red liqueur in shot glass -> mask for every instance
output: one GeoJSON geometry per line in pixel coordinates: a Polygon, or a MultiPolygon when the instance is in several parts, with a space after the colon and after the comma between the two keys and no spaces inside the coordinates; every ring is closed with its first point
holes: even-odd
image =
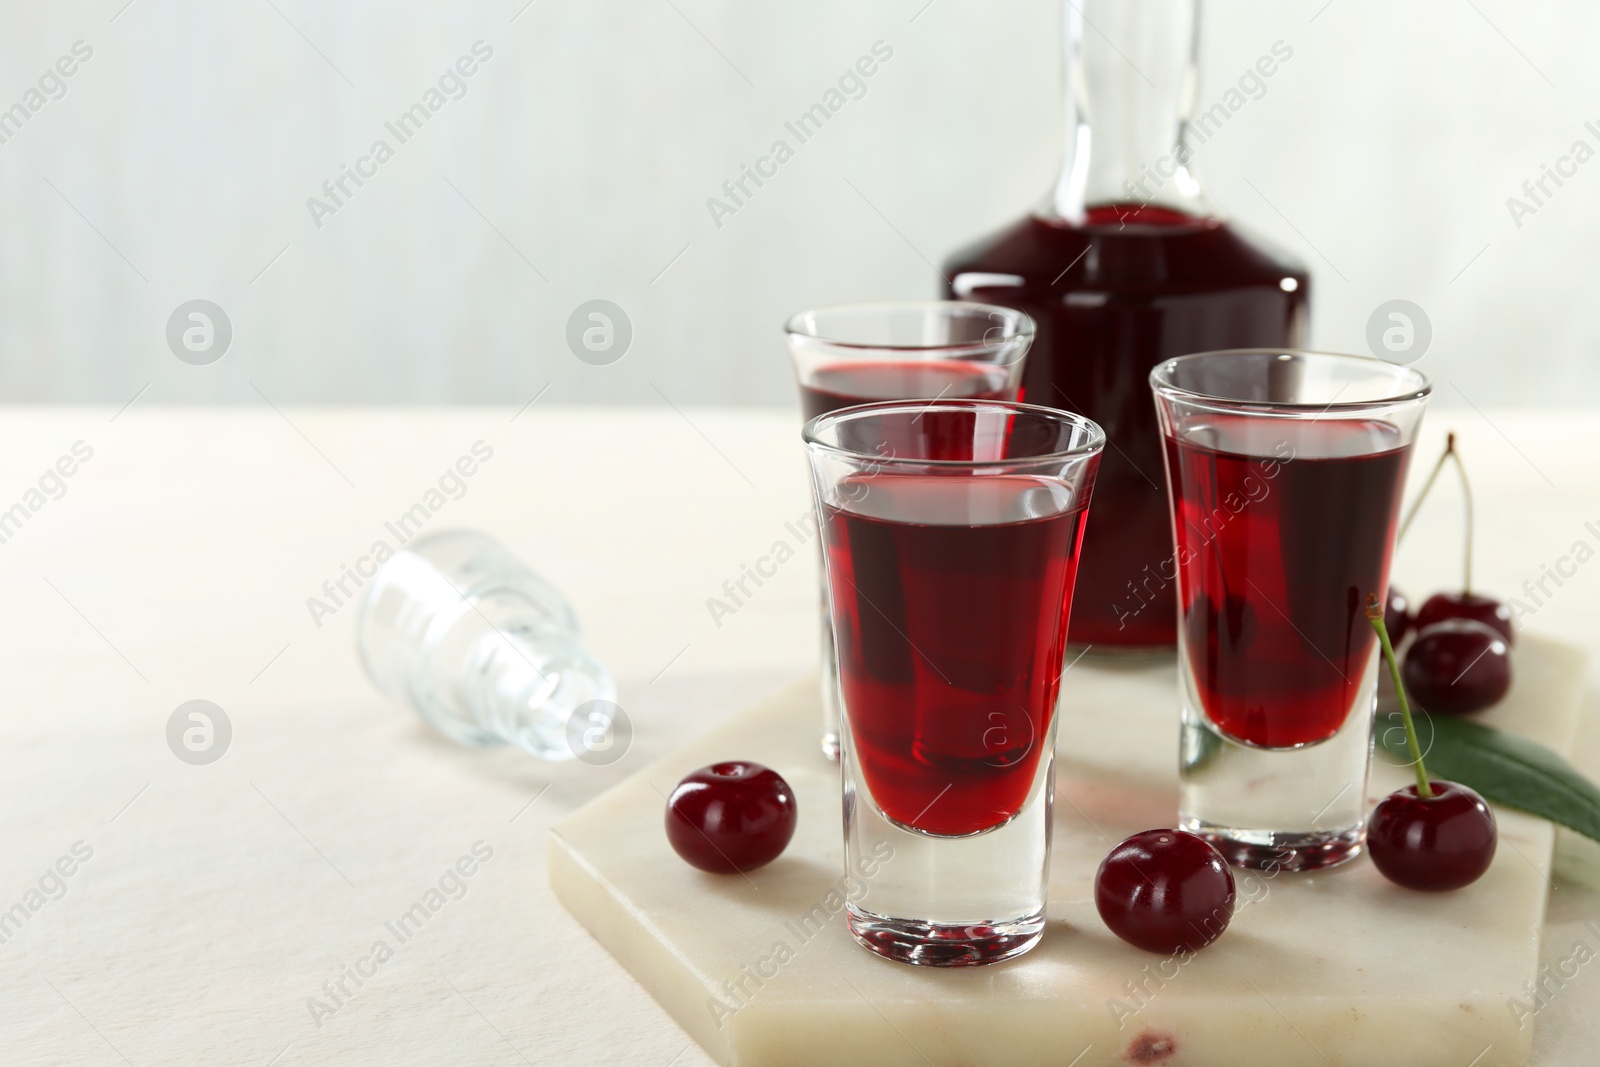
{"type": "Polygon", "coordinates": [[[1240,350],[1183,356],[1158,365],[1150,376],[1163,429],[1176,573],[1182,714],[1180,827],[1206,836],[1235,864],[1303,869],[1338,864],[1360,852],[1376,687],[1377,647],[1362,608],[1368,595],[1384,596],[1410,454],[1430,388],[1420,373],[1373,358],[1278,350],[1240,350]]]}
{"type": "Polygon", "coordinates": [[[1103,436],[1095,423],[1061,411],[1003,402],[941,400],[856,406],[813,420],[806,428],[826,557],[841,686],[847,864],[888,849],[895,856],[849,907],[849,925],[856,939],[888,958],[925,965],[990,963],[1028,950],[1043,932],[1056,715],[1077,562],[1103,436]]]}

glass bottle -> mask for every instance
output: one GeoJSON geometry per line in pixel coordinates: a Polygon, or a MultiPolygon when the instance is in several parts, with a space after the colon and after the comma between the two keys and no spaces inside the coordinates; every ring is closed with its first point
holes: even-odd
{"type": "MultiPolygon", "coordinates": [[[[1231,97],[1196,110],[1198,0],[1066,0],[1065,162],[1056,186],[1036,212],[952,255],[945,264],[946,297],[1012,306],[1034,317],[1038,333],[1024,372],[1022,400],[1078,412],[1100,423],[1108,436],[1083,547],[1070,631],[1073,642],[1103,651],[1166,648],[1176,641],[1175,560],[1164,482],[1161,438],[1147,385],[1150,369],[1166,358],[1209,349],[1292,346],[1302,343],[1308,315],[1309,275],[1302,264],[1244,234],[1209,204],[1190,165],[1196,151],[1231,115],[1231,97]]],[[[1262,62],[1273,66],[1293,54],[1280,44],[1262,62]]]]}
{"type": "Polygon", "coordinates": [[[466,745],[515,744],[540,758],[604,763],[626,746],[627,719],[614,702],[616,690],[610,671],[581,645],[577,617],[563,596],[490,537],[473,531],[451,530],[421,536],[383,563],[364,593],[357,621],[357,649],[368,677],[383,694],[408,704],[445,737],[466,745]]]}

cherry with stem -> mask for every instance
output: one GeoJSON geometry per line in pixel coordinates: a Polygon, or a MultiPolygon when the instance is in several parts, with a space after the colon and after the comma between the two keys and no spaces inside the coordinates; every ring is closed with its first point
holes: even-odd
{"type": "Polygon", "coordinates": [[[1366,617],[1374,628],[1382,649],[1382,654],[1398,699],[1408,746],[1417,778],[1416,793],[1426,800],[1434,795],[1426,772],[1414,722],[1394,651],[1384,619],[1384,613],[1375,596],[1369,596],[1365,610],[1366,617]]]}
{"type": "Polygon", "coordinates": [[[1429,779],[1406,692],[1377,596],[1368,596],[1364,613],[1376,632],[1397,696],[1417,783],[1391,794],[1378,804],[1369,827],[1367,844],[1375,865],[1384,876],[1402,887],[1432,891],[1456,889],[1476,881],[1491,866],[1497,843],[1497,828],[1492,812],[1478,792],[1457,783],[1429,779]]]}

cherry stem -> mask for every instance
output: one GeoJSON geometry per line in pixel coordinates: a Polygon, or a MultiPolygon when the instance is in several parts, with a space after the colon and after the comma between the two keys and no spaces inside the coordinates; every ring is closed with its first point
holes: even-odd
{"type": "Polygon", "coordinates": [[[1474,513],[1472,493],[1464,465],[1459,454],[1454,448],[1454,434],[1450,433],[1447,451],[1453,457],[1460,479],[1463,496],[1465,513],[1464,561],[1463,595],[1471,594],[1474,534],[1474,513]]]}
{"type": "Polygon", "coordinates": [[[1396,542],[1402,541],[1443,468],[1454,454],[1454,432],[1448,434],[1446,447],[1433,468],[1420,491],[1402,521],[1396,542]]]}
{"type": "Polygon", "coordinates": [[[1434,795],[1425,767],[1407,697],[1392,644],[1383,617],[1383,609],[1376,595],[1369,595],[1366,602],[1365,614],[1379,638],[1382,649],[1399,702],[1408,745],[1417,777],[1417,793],[1420,798],[1431,799],[1434,795]]]}

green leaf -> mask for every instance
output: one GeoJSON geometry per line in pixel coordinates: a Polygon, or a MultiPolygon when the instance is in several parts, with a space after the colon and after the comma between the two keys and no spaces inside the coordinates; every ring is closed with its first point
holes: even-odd
{"type": "MultiPolygon", "coordinates": [[[[1558,753],[1522,736],[1458,718],[1431,716],[1433,743],[1426,748],[1424,761],[1430,776],[1456,782],[1478,791],[1486,800],[1542,817],[1600,842],[1600,788],[1588,780],[1558,753]]],[[[1403,730],[1379,730],[1379,745],[1410,763],[1403,730]]],[[[1419,722],[1419,734],[1427,735],[1428,727],[1419,722]]]]}

